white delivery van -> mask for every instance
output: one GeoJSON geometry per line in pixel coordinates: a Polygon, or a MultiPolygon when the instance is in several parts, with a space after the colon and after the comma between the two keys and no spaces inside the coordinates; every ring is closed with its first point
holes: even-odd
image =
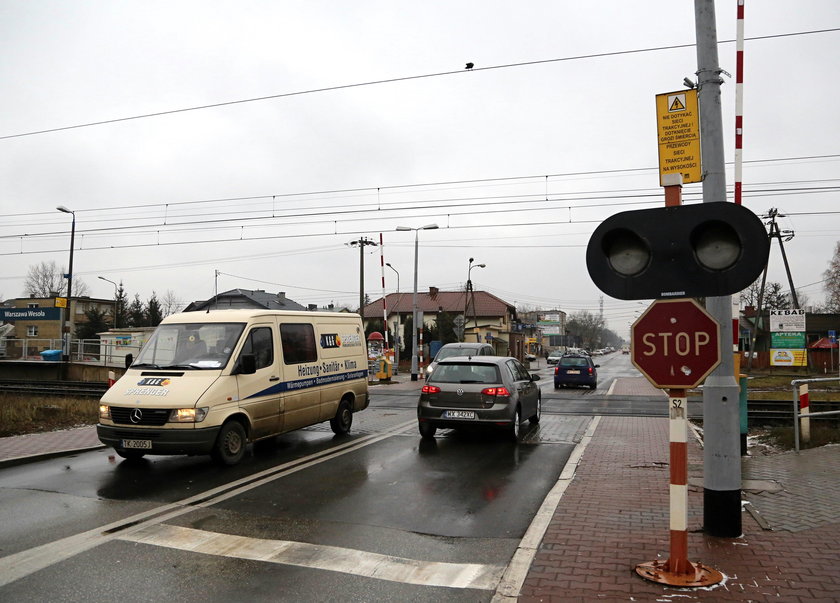
{"type": "Polygon", "coordinates": [[[355,413],[368,407],[367,349],[359,314],[278,311],[237,309],[174,314],[164,319],[122,376],[100,400],[98,438],[123,458],[139,458],[147,454],[209,454],[218,462],[229,465],[239,463],[249,443],[329,420],[336,434],[348,433],[355,413]]]}

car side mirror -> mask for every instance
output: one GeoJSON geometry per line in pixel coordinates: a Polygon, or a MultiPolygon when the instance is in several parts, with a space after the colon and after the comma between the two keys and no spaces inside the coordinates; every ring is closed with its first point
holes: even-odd
{"type": "Polygon", "coordinates": [[[599,364],[595,364],[594,366],[595,368],[599,368],[600,366],[599,364]]]}
{"type": "Polygon", "coordinates": [[[530,377],[531,377],[531,381],[537,381],[540,379],[539,375],[533,374],[531,374],[530,377]]]}
{"type": "Polygon", "coordinates": [[[128,369],[133,362],[133,354],[129,353],[127,353],[124,358],[124,360],[125,368],[128,369]]]}
{"type": "Polygon", "coordinates": [[[233,373],[234,374],[240,374],[247,375],[256,373],[256,359],[254,354],[242,354],[239,359],[237,366],[233,373]]]}

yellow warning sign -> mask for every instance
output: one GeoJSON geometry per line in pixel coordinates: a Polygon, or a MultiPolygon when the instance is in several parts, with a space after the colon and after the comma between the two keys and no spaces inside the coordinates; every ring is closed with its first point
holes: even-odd
{"type": "Polygon", "coordinates": [[[67,306],[67,298],[60,297],[56,297],[55,300],[54,307],[61,308],[66,308],[67,306]]]}
{"type": "Polygon", "coordinates": [[[660,182],[661,186],[663,176],[667,174],[680,173],[683,177],[683,183],[700,182],[702,178],[699,117],[697,91],[693,89],[656,95],[660,182]]]}

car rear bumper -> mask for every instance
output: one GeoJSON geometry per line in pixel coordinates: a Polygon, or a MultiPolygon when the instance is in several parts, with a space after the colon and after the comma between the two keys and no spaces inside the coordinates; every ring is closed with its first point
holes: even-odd
{"type": "Polygon", "coordinates": [[[511,425],[514,420],[514,412],[508,405],[495,405],[490,408],[453,408],[432,406],[421,401],[417,410],[418,421],[428,422],[438,427],[464,427],[472,425],[498,426],[511,425]],[[445,417],[444,413],[450,410],[459,410],[471,411],[475,413],[475,419],[454,419],[445,417]]]}

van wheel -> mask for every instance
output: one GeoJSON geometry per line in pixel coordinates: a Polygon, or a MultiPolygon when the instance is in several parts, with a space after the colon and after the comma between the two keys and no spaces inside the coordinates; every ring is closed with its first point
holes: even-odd
{"type": "Polygon", "coordinates": [[[419,422],[418,425],[420,434],[423,439],[433,439],[435,435],[437,429],[435,425],[431,423],[427,422],[419,422]]]}
{"type": "Polygon", "coordinates": [[[353,414],[349,402],[345,399],[340,403],[335,417],[330,420],[330,425],[332,430],[335,434],[342,435],[348,433],[351,429],[353,418],[353,414]]]}
{"type": "Polygon", "coordinates": [[[115,449],[116,454],[123,458],[127,460],[138,460],[144,457],[146,453],[142,451],[138,450],[119,449],[115,449]]]}
{"type": "Polygon", "coordinates": [[[245,452],[247,440],[245,429],[239,421],[231,420],[224,424],[220,431],[213,449],[210,456],[218,463],[229,466],[239,463],[243,457],[245,452]]]}

